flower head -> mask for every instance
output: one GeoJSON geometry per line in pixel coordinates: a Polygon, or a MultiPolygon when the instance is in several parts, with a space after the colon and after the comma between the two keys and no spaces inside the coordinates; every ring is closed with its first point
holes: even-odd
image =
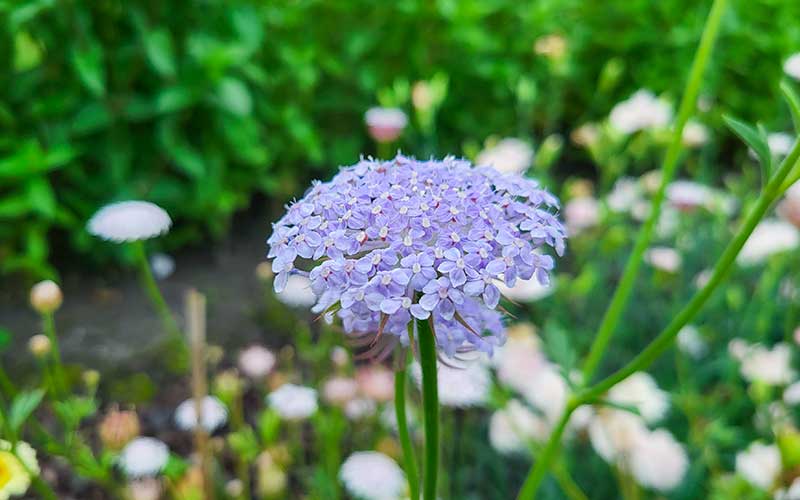
{"type": "Polygon", "coordinates": [[[759,223],[749,237],[737,258],[737,262],[743,266],[751,266],[761,263],[773,255],[795,249],[800,245],[800,232],[791,223],[775,219],[765,219],[759,223]]]}
{"type": "MultiPolygon", "coordinates": [[[[208,432],[212,432],[227,423],[228,411],[225,405],[217,398],[213,396],[207,396],[202,399],[201,418],[202,427],[208,432]]],[[[175,409],[174,418],[177,427],[183,430],[192,430],[197,426],[198,420],[196,401],[193,399],[186,399],[175,409]]]]}
{"type": "Polygon", "coordinates": [[[363,160],[353,166],[342,169],[329,183],[315,183],[302,199],[289,206],[286,215],[277,222],[268,243],[275,273],[275,292],[283,292],[291,275],[308,275],[316,301],[314,311],[323,313],[330,322],[337,315],[346,334],[352,337],[373,339],[375,357],[390,353],[395,342],[409,343],[408,326],[413,319],[433,319],[438,347],[449,356],[471,350],[490,352],[505,339],[500,313],[495,311],[500,297],[498,282],[513,288],[518,279],[547,283],[555,260],[544,251],[548,246],[561,256],[565,243],[565,230],[555,214],[559,202],[534,181],[512,174],[502,174],[490,167],[473,167],[469,162],[448,157],[443,160],[420,161],[401,156],[389,161],[363,160]],[[304,262],[310,270],[298,270],[304,262]]]}
{"type": "Polygon", "coordinates": [[[647,90],[639,90],[628,99],[617,104],[612,110],[609,117],[611,125],[616,129],[625,134],[630,134],[645,129],[666,127],[672,119],[672,111],[669,105],[659,99],[651,92],[647,90]]]}
{"type": "Polygon", "coordinates": [[[406,480],[403,471],[393,459],[382,453],[374,451],[354,452],[345,460],[340,469],[339,477],[348,492],[354,497],[361,500],[394,500],[402,497],[406,489],[406,480]]]}
{"type": "Polygon", "coordinates": [[[46,280],[38,283],[31,288],[30,295],[30,302],[33,308],[41,314],[49,314],[54,312],[61,306],[63,299],[63,294],[58,284],[51,280],[46,280]]]}
{"type": "Polygon", "coordinates": [[[522,140],[515,138],[504,138],[494,145],[483,150],[476,159],[476,164],[483,166],[490,166],[501,172],[521,173],[527,170],[533,162],[534,156],[534,151],[528,143],[522,140]]]}
{"type": "Polygon", "coordinates": [[[492,414],[489,425],[489,437],[491,445],[500,453],[507,454],[525,453],[530,451],[532,443],[540,443],[546,440],[549,434],[549,427],[543,418],[532,411],[519,400],[513,399],[505,407],[492,414]]]}
{"type": "Polygon", "coordinates": [[[636,372],[612,388],[608,394],[608,400],[620,405],[626,405],[634,407],[646,422],[654,422],[662,418],[667,412],[669,405],[668,393],[659,388],[653,378],[645,372],[636,372]]]}
{"type": "Polygon", "coordinates": [[[365,114],[364,119],[371,137],[376,141],[382,143],[389,143],[395,141],[400,135],[408,122],[408,118],[405,112],[397,108],[372,107],[365,114]]]}
{"type": "Polygon", "coordinates": [[[15,496],[25,494],[29,487],[31,482],[30,475],[19,458],[9,450],[0,450],[0,498],[6,499],[13,495],[15,496]]]}
{"type": "Polygon", "coordinates": [[[169,449],[165,443],[155,438],[149,437],[138,437],[128,443],[122,451],[118,459],[120,467],[127,476],[134,478],[157,475],[166,466],[169,456],[169,449]]]}
{"type": "Polygon", "coordinates": [[[275,355],[268,349],[259,345],[253,345],[243,350],[240,354],[238,360],[238,367],[244,375],[253,379],[259,379],[264,377],[270,373],[275,365],[276,361],[275,355]]]}
{"type": "Polygon", "coordinates": [[[744,451],[737,453],[735,464],[736,472],[753,485],[764,490],[770,490],[778,478],[781,471],[781,457],[779,449],[776,445],[767,445],[758,442],[754,442],[744,451]]]}
{"type": "Polygon", "coordinates": [[[317,393],[314,389],[287,383],[278,388],[267,396],[270,407],[277,411],[280,416],[288,420],[300,420],[308,417],[314,414],[318,409],[317,393]]]}
{"type": "Polygon", "coordinates": [[[650,432],[643,433],[632,448],[629,459],[629,468],[636,482],[645,487],[665,492],[672,490],[681,483],[688,468],[688,457],[683,447],[667,430],[658,429],[650,432]]]}
{"type": "Polygon", "coordinates": [[[172,222],[167,212],[155,204],[144,201],[125,201],[106,205],[94,214],[88,223],[87,229],[90,233],[103,239],[119,243],[148,239],[158,236],[167,232],[172,222]]]}

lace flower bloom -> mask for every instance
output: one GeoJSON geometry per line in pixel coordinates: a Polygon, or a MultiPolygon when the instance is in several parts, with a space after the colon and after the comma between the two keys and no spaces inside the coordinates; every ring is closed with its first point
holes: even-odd
{"type": "MultiPolygon", "coordinates": [[[[212,432],[221,427],[227,422],[228,416],[228,411],[224,404],[217,398],[213,396],[205,396],[202,401],[202,416],[201,420],[202,426],[207,432],[212,432]]],[[[180,404],[176,409],[174,415],[176,426],[183,430],[192,430],[197,426],[198,418],[195,399],[187,399],[180,404]]]]}
{"type": "Polygon", "coordinates": [[[147,476],[155,476],[165,467],[169,458],[169,450],[166,444],[156,438],[148,437],[139,437],[128,443],[122,451],[118,459],[120,467],[128,477],[135,478],[147,476]]]}
{"type": "Polygon", "coordinates": [[[343,169],[328,183],[315,183],[302,199],[287,207],[287,213],[273,226],[268,257],[273,259],[275,291],[281,293],[291,275],[308,275],[317,301],[313,311],[323,313],[328,322],[339,316],[346,334],[373,346],[369,354],[377,358],[388,355],[397,342],[409,344],[409,325],[413,319],[432,319],[438,348],[448,356],[475,350],[490,352],[504,341],[505,335],[498,306],[501,295],[498,283],[513,287],[518,280],[535,279],[547,285],[555,260],[545,252],[548,246],[561,256],[565,245],[565,229],[557,217],[558,200],[535,182],[515,174],[503,174],[490,167],[474,167],[467,161],[449,157],[442,160],[418,161],[401,155],[391,161],[364,160],[343,169]]]}
{"type": "Polygon", "coordinates": [[[345,460],[340,469],[339,476],[347,491],[356,498],[367,500],[391,500],[403,498],[406,488],[405,476],[402,470],[392,458],[382,453],[374,451],[354,452],[345,460]]]}
{"type": "Polygon", "coordinates": [[[112,241],[118,243],[149,239],[165,233],[169,230],[172,222],[167,212],[155,204],[144,201],[124,201],[105,206],[95,213],[89,221],[87,227],[88,232],[105,240],[112,241]]]}

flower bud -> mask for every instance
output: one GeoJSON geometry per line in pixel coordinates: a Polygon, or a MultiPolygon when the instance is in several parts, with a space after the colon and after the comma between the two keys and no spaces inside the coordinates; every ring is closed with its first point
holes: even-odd
{"type": "Polygon", "coordinates": [[[113,409],[105,415],[99,426],[98,431],[100,439],[104,446],[111,450],[120,450],[129,442],[138,436],[140,432],[140,426],[139,419],[136,412],[113,409]]]}
{"type": "Polygon", "coordinates": [[[281,468],[277,466],[268,452],[263,452],[256,460],[256,466],[257,470],[256,477],[256,486],[259,495],[267,498],[278,497],[285,491],[287,484],[287,475],[281,468]]]}
{"type": "Polygon", "coordinates": [[[47,336],[40,334],[30,337],[28,344],[29,351],[36,357],[40,359],[45,358],[51,352],[52,346],[50,340],[47,336]]]}
{"type": "Polygon", "coordinates": [[[82,378],[85,385],[90,391],[96,389],[99,383],[100,379],[100,373],[96,370],[91,369],[85,370],[82,374],[82,378]]]}
{"type": "Polygon", "coordinates": [[[258,279],[263,282],[267,282],[271,281],[274,276],[274,272],[272,270],[272,263],[265,261],[261,262],[256,266],[255,273],[258,279]]]}
{"type": "Polygon", "coordinates": [[[426,81],[418,81],[413,85],[412,92],[412,102],[415,108],[421,111],[429,111],[433,105],[434,99],[433,91],[430,84],[426,81]]]}
{"type": "Polygon", "coordinates": [[[33,308],[40,314],[49,314],[54,312],[61,306],[63,299],[62,292],[58,284],[51,280],[46,280],[38,283],[32,287],[30,294],[30,302],[33,308]]]}
{"type": "Polygon", "coordinates": [[[240,396],[243,390],[243,383],[235,369],[229,369],[218,374],[215,378],[213,384],[215,394],[224,402],[229,404],[240,396]]]}

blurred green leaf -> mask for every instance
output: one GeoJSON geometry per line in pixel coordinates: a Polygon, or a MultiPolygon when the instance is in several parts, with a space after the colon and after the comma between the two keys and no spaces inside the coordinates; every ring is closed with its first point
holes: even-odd
{"type": "Polygon", "coordinates": [[[103,50],[101,45],[94,39],[89,39],[77,44],[73,49],[72,54],[72,63],[80,79],[86,88],[96,97],[102,97],[105,93],[105,70],[103,64],[103,50]]]}
{"type": "Polygon", "coordinates": [[[0,327],[0,354],[7,349],[11,342],[11,332],[4,328],[0,327]]]}
{"type": "Polygon", "coordinates": [[[15,432],[18,432],[26,421],[40,404],[45,393],[44,390],[36,389],[36,390],[21,392],[12,400],[8,418],[8,423],[15,432]]]}
{"type": "Polygon", "coordinates": [[[171,77],[175,75],[176,71],[175,55],[173,45],[168,31],[162,28],[146,33],[144,37],[144,43],[147,56],[150,63],[157,72],[162,76],[171,77]]]}
{"type": "Polygon", "coordinates": [[[800,135],[800,98],[790,84],[785,81],[781,81],[780,88],[782,93],[790,109],[795,130],[795,135],[800,135]]]}
{"type": "Polygon", "coordinates": [[[768,181],[772,165],[772,158],[767,141],[766,136],[762,131],[744,122],[729,116],[723,116],[726,125],[756,153],[762,168],[762,179],[765,184],[768,181]]]}
{"type": "Polygon", "coordinates": [[[249,92],[245,84],[240,80],[230,77],[226,77],[220,83],[217,89],[216,95],[222,108],[233,114],[240,116],[245,116],[250,114],[252,110],[252,100],[249,92]]]}

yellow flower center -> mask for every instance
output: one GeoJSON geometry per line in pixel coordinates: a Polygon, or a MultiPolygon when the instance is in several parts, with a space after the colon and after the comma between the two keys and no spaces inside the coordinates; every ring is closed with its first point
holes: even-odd
{"type": "Polygon", "coordinates": [[[8,459],[5,453],[0,453],[0,490],[6,486],[10,481],[12,477],[12,473],[10,468],[8,464],[8,459]]]}

